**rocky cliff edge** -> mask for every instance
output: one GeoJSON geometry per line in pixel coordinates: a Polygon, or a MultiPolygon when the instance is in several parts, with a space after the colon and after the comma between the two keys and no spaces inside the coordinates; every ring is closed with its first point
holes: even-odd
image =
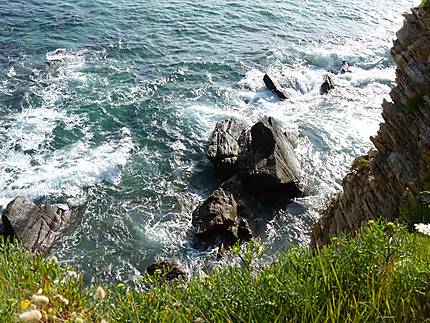
{"type": "Polygon", "coordinates": [[[328,203],[319,221],[312,228],[312,246],[320,246],[329,242],[331,236],[340,232],[354,232],[364,223],[371,219],[383,218],[391,221],[399,217],[402,203],[406,203],[411,194],[417,196],[430,189],[430,13],[421,8],[413,8],[410,13],[405,14],[403,27],[399,30],[391,52],[392,57],[397,66],[396,73],[396,85],[390,93],[392,102],[384,101],[382,105],[384,122],[380,124],[379,130],[376,136],[370,138],[375,147],[367,155],[359,157],[354,161],[350,171],[343,180],[343,190],[337,193],[328,203]]]}

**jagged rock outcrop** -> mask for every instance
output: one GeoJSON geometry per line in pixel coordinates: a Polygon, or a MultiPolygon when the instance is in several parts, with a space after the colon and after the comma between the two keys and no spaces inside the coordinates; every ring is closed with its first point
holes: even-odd
{"type": "Polygon", "coordinates": [[[239,241],[249,241],[254,237],[251,212],[246,206],[251,198],[283,197],[292,198],[303,195],[303,189],[301,181],[301,173],[298,161],[293,149],[293,138],[288,137],[271,117],[265,117],[248,129],[244,129],[242,125],[233,120],[228,120],[217,123],[207,154],[217,167],[222,167],[225,171],[227,163],[227,169],[236,171],[234,175],[214,191],[193,213],[192,221],[195,237],[202,248],[220,245],[228,247],[239,241]]]}
{"type": "Polygon", "coordinates": [[[289,197],[297,197],[303,194],[299,164],[290,142],[272,117],[265,117],[252,126],[246,137],[246,148],[240,157],[239,171],[249,190],[258,195],[265,195],[281,193],[289,197]]]}
{"type": "Polygon", "coordinates": [[[2,221],[6,234],[16,236],[17,238],[24,247],[35,252],[43,252],[47,251],[59,233],[70,220],[72,215],[70,211],[64,210],[56,206],[47,204],[39,207],[29,200],[22,197],[17,197],[8,204],[2,215],[2,221]]]}
{"type": "Polygon", "coordinates": [[[275,83],[266,73],[263,78],[263,81],[267,88],[274,93],[282,100],[288,99],[287,98],[287,96],[280,90],[280,86],[276,84],[275,83]]]}
{"type": "Polygon", "coordinates": [[[225,182],[217,189],[193,212],[192,223],[194,228],[194,232],[200,243],[205,248],[209,246],[218,245],[222,243],[225,246],[230,246],[239,241],[248,241],[252,239],[253,233],[249,225],[248,220],[250,217],[250,213],[244,203],[242,196],[243,187],[240,178],[234,176],[225,182]]]}
{"type": "Polygon", "coordinates": [[[430,40],[430,14],[420,8],[414,8],[411,13],[405,15],[404,25],[397,35],[391,54],[397,66],[396,75],[396,85],[390,93],[392,102],[384,101],[382,115],[385,122],[381,124],[377,135],[371,139],[377,150],[357,161],[343,181],[343,192],[339,192],[328,204],[320,220],[313,226],[312,241],[314,246],[329,243],[330,236],[342,231],[355,232],[366,220],[378,218],[393,219],[399,217],[399,206],[406,191],[418,193],[430,187],[430,40]]]}
{"type": "Polygon", "coordinates": [[[246,125],[234,119],[228,119],[217,123],[211,137],[207,153],[208,158],[212,161],[219,175],[227,178],[233,175],[237,170],[237,162],[239,155],[241,152],[240,138],[246,127],[246,125]]]}

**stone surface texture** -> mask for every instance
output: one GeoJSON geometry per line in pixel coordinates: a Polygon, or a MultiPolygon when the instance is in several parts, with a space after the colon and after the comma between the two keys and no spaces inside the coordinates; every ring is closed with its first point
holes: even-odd
{"type": "Polygon", "coordinates": [[[64,210],[56,206],[47,204],[39,207],[31,201],[22,197],[17,197],[8,204],[2,215],[2,222],[8,234],[16,236],[23,246],[29,250],[36,252],[46,252],[52,244],[59,233],[70,220],[72,215],[70,211],[64,210]]]}

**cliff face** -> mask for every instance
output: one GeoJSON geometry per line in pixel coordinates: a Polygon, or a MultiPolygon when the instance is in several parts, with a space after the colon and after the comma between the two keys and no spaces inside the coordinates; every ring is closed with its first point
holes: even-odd
{"type": "Polygon", "coordinates": [[[417,194],[430,188],[430,14],[421,8],[414,8],[410,14],[406,14],[403,26],[397,34],[391,54],[397,66],[396,75],[396,85],[389,94],[393,102],[384,101],[382,115],[384,120],[376,136],[371,138],[375,148],[368,155],[356,158],[350,171],[343,180],[343,190],[335,195],[329,202],[320,220],[313,226],[312,235],[313,246],[327,243],[332,235],[342,231],[355,232],[366,220],[381,218],[392,220],[398,217],[400,204],[410,192],[417,194]]]}

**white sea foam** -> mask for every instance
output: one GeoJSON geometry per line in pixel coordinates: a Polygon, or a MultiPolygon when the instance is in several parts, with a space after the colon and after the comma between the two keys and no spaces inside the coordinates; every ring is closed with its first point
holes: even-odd
{"type": "Polygon", "coordinates": [[[36,198],[49,195],[74,197],[80,194],[83,188],[93,185],[102,181],[116,181],[119,177],[120,169],[126,162],[133,148],[132,138],[127,136],[116,142],[112,141],[93,147],[89,142],[81,141],[65,149],[38,155],[27,155],[21,152],[3,152],[0,163],[0,180],[1,184],[0,203],[3,207],[12,199],[17,196],[25,196],[29,198],[36,198]]]}
{"type": "Polygon", "coordinates": [[[338,75],[339,80],[340,79],[349,81],[351,86],[362,86],[367,85],[374,82],[384,84],[393,84],[395,77],[395,68],[385,68],[383,69],[379,68],[375,68],[368,70],[357,68],[352,68],[352,73],[346,73],[342,75],[338,75]]]}
{"type": "Polygon", "coordinates": [[[48,140],[57,124],[59,121],[63,121],[67,124],[76,124],[78,121],[76,117],[68,116],[66,112],[56,109],[43,107],[39,108],[34,108],[26,109],[16,114],[7,117],[7,118],[0,129],[0,133],[9,147],[13,147],[17,145],[24,151],[36,149],[39,149],[42,144],[48,140]]]}
{"type": "Polygon", "coordinates": [[[0,205],[4,207],[10,200],[19,195],[34,199],[46,196],[75,197],[81,194],[86,187],[105,181],[114,182],[119,179],[121,167],[125,165],[134,147],[132,137],[129,129],[124,127],[120,138],[107,140],[101,143],[95,143],[93,139],[94,134],[87,124],[88,116],[84,113],[75,113],[66,109],[62,103],[69,95],[69,80],[74,79],[86,83],[87,75],[80,71],[87,59],[100,59],[106,55],[105,51],[93,53],[85,50],[75,50],[58,49],[52,52],[47,53],[46,58],[49,63],[46,71],[34,69],[32,77],[35,83],[44,85],[31,88],[32,94],[36,96],[38,100],[30,99],[30,94],[27,94],[29,107],[23,108],[18,112],[7,116],[0,122],[0,136],[4,143],[0,149],[0,205]],[[64,147],[53,150],[55,136],[54,131],[60,126],[66,131],[71,131],[75,128],[80,129],[84,136],[64,147]]]}
{"type": "Polygon", "coordinates": [[[9,70],[7,74],[8,77],[14,77],[16,74],[14,67],[12,66],[9,70]]]}

